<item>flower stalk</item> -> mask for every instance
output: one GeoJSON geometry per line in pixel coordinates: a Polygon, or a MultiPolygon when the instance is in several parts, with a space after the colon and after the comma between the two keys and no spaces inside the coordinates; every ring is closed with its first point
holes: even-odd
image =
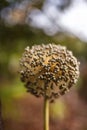
{"type": "Polygon", "coordinates": [[[44,101],[44,130],[49,130],[49,101],[45,96],[44,101]]]}

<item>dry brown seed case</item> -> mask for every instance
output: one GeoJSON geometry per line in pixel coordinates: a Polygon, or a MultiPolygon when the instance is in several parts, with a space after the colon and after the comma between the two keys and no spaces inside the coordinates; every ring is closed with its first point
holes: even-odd
{"type": "Polygon", "coordinates": [[[75,57],[73,56],[72,52],[67,50],[65,46],[50,44],[46,45],[42,44],[43,45],[35,45],[31,47],[33,48],[26,47],[21,59],[20,60],[20,70],[21,80],[24,82],[28,92],[38,97],[45,96],[49,99],[52,100],[56,99],[57,98],[61,95],[63,95],[77,82],[79,75],[79,63],[75,57]]]}

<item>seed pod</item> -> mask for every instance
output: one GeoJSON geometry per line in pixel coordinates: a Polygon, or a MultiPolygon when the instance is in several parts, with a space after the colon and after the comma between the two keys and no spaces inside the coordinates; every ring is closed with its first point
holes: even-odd
{"type": "Polygon", "coordinates": [[[79,63],[75,57],[73,56],[72,52],[67,50],[66,47],[60,45],[50,44],[46,45],[42,44],[43,45],[35,45],[31,47],[33,48],[26,47],[21,59],[20,60],[20,71],[21,79],[25,84],[26,87],[28,91],[29,92],[37,97],[45,96],[51,101],[52,99],[52,101],[60,96],[65,94],[70,88],[75,85],[79,77],[79,63]]]}

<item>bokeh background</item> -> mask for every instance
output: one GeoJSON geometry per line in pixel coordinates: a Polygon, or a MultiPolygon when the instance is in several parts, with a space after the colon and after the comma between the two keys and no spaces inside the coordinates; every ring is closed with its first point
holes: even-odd
{"type": "Polygon", "coordinates": [[[0,0],[0,130],[43,130],[43,99],[38,99],[26,92],[26,90],[20,80],[20,77],[18,72],[19,68],[19,60],[26,46],[31,46],[36,44],[40,44],[45,43],[43,44],[52,43],[59,44],[67,46],[68,49],[73,51],[73,53],[78,59],[81,62],[80,67],[80,77],[78,82],[76,86],[72,88],[70,92],[56,100],[56,102],[50,105],[50,130],[87,130],[87,0],[0,0]]]}

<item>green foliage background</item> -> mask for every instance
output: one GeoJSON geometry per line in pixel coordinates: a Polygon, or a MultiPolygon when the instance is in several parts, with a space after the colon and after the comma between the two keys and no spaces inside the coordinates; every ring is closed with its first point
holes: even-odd
{"type": "MultiPolygon", "coordinates": [[[[20,80],[20,77],[18,73],[19,67],[19,60],[26,46],[31,46],[36,44],[40,44],[45,43],[43,44],[52,43],[59,44],[67,46],[68,49],[72,50],[74,54],[78,59],[81,63],[81,67],[80,68],[85,65],[86,66],[85,71],[87,71],[87,43],[85,42],[80,41],[79,39],[73,36],[67,35],[63,33],[56,34],[55,36],[47,36],[47,35],[43,33],[43,31],[31,27],[27,25],[23,25],[7,26],[4,23],[4,21],[0,20],[0,98],[2,102],[2,108],[3,118],[6,119],[11,118],[18,119],[18,115],[19,111],[18,108],[17,110],[14,104],[14,100],[16,100],[21,98],[26,95],[26,91],[23,85],[20,80]]],[[[87,88],[84,89],[84,85],[85,87],[87,83],[86,79],[87,79],[85,72],[81,71],[82,72],[77,86],[77,91],[81,93],[81,95],[85,95],[82,97],[85,97],[84,100],[87,99],[87,88]]],[[[63,116],[61,113],[63,113],[64,110],[62,106],[64,106],[62,102],[61,104],[59,101],[60,106],[59,109],[57,109],[57,105],[54,106],[56,106],[54,110],[53,108],[54,113],[57,113],[56,115],[63,116]],[[59,111],[56,112],[56,110],[59,110],[59,111]]],[[[4,8],[4,7],[8,6],[9,3],[4,0],[0,0],[0,9],[4,8]]]]}

